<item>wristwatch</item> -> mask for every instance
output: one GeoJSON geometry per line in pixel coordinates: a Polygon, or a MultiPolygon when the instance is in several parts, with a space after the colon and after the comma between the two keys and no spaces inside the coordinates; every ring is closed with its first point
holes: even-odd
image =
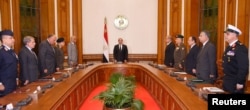
{"type": "Polygon", "coordinates": [[[125,16],[121,15],[119,15],[115,18],[114,23],[115,27],[118,29],[123,30],[127,28],[128,24],[128,20],[125,16]]]}

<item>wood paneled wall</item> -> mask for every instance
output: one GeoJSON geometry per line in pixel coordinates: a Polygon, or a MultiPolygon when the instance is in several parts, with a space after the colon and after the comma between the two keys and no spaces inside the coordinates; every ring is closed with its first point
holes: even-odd
{"type": "MultiPolygon", "coordinates": [[[[174,36],[177,34],[181,34],[182,28],[182,24],[183,26],[181,19],[183,15],[182,12],[182,8],[184,8],[184,43],[188,48],[187,43],[187,38],[192,35],[198,37],[200,32],[199,28],[200,14],[200,9],[201,1],[199,0],[184,0],[184,6],[182,6],[182,4],[183,0],[170,0],[170,2],[166,2],[169,0],[158,0],[158,54],[157,59],[158,63],[163,63],[164,55],[164,50],[166,45],[165,42],[165,38],[166,34],[167,34],[174,36]],[[167,6],[170,6],[170,15],[168,18],[167,15],[167,6]],[[167,33],[166,33],[167,29],[168,26],[170,31],[171,32],[167,33]],[[167,18],[171,21],[167,24],[167,18]],[[170,3],[169,5],[166,3],[170,3]]],[[[239,40],[248,47],[249,45],[249,18],[250,20],[249,13],[250,11],[249,6],[250,4],[248,0],[218,0],[218,28],[217,33],[218,31],[217,42],[218,42],[217,47],[217,60],[220,61],[225,47],[227,44],[224,40],[224,34],[223,32],[226,28],[227,24],[230,24],[235,25],[239,28],[240,28],[243,34],[239,37],[239,40]]]]}
{"type": "MultiPolygon", "coordinates": [[[[71,0],[72,4],[71,4],[69,0],[40,0],[41,14],[41,40],[45,40],[49,34],[58,34],[58,37],[63,37],[65,38],[65,42],[66,44],[70,42],[70,37],[73,35],[77,37],[77,41],[78,55],[79,63],[82,63],[82,16],[82,0],[71,0]],[[72,13],[72,27],[73,33],[70,33],[70,13],[72,13]],[[72,12],[70,12],[70,5],[71,5],[72,9],[72,12]],[[55,7],[57,11],[55,12],[55,7]]],[[[67,45],[65,45],[64,49],[64,53],[67,54],[67,45]]]]}
{"type": "Polygon", "coordinates": [[[82,26],[83,28],[82,23],[82,0],[72,0],[72,15],[73,35],[75,35],[77,38],[78,44],[77,42],[78,54],[78,59],[79,63],[82,63],[83,61],[82,52],[83,54],[83,47],[82,43],[83,41],[82,37],[83,39],[82,32],[83,34],[82,30],[82,26]]]}
{"type": "Polygon", "coordinates": [[[57,21],[58,33],[58,37],[63,37],[67,40],[65,41],[69,41],[70,33],[70,16],[69,7],[70,3],[69,5],[69,0],[57,0],[57,19],[58,23],[57,21]]]}
{"type": "Polygon", "coordinates": [[[157,59],[158,63],[163,64],[164,57],[165,53],[165,48],[166,44],[165,42],[165,38],[167,34],[173,36],[173,37],[178,34],[182,34],[182,31],[184,31],[184,42],[187,46],[187,38],[192,35],[198,37],[199,33],[199,28],[200,4],[200,0],[170,0],[170,2],[167,1],[169,0],[158,0],[158,50],[158,57],[157,59]],[[184,18],[184,30],[182,30],[182,15],[184,18]],[[169,16],[167,16],[167,12],[168,7],[166,6],[170,6],[169,9],[169,16]],[[169,27],[169,33],[165,32],[167,31],[167,27],[169,27]],[[184,8],[184,14],[182,14],[182,8],[184,8]],[[167,24],[167,19],[169,19],[169,24],[167,24]],[[184,2],[184,6],[182,6],[182,2],[184,2]],[[169,4],[166,3],[171,3],[169,4]]]}
{"type": "Polygon", "coordinates": [[[48,35],[51,34],[55,34],[55,15],[54,11],[55,13],[54,6],[54,0],[40,0],[40,23],[41,29],[40,27],[41,31],[40,30],[41,34],[41,40],[43,40],[47,39],[48,35]]]}
{"type": "MultiPolygon", "coordinates": [[[[199,21],[200,0],[158,0],[158,30],[157,63],[163,63],[165,46],[165,36],[168,34],[173,36],[180,33],[184,31],[185,39],[192,35],[197,36],[199,35],[199,21]],[[169,27],[169,33],[167,33],[167,27],[169,27]],[[167,9],[169,9],[169,16],[167,16],[168,12],[167,9]],[[182,21],[182,17],[184,17],[184,22],[182,21]],[[169,24],[167,24],[167,19],[169,20],[169,24]],[[182,11],[184,7],[184,15],[182,11]],[[182,4],[184,1],[184,5],[182,4]]],[[[225,29],[227,24],[231,24],[236,25],[242,30],[243,34],[239,37],[240,41],[244,43],[248,48],[249,44],[249,14],[250,10],[249,8],[250,4],[250,0],[218,0],[218,30],[217,43],[217,59],[220,60],[223,53],[224,49],[227,44],[224,41],[224,36],[223,32],[225,29]]],[[[70,39],[70,7],[69,0],[40,0],[41,22],[41,40],[46,39],[49,34],[58,33],[58,36],[62,36],[66,37],[66,43],[68,43],[70,39]],[[55,1],[57,5],[57,11],[55,14],[55,1]],[[57,31],[55,28],[57,25],[57,31]],[[54,23],[57,21],[57,24],[54,23]]],[[[0,0],[0,4],[1,18],[2,29],[13,29],[15,36],[16,41],[15,44],[15,50],[17,53],[20,49],[22,40],[20,34],[20,29],[19,0],[0,0]]],[[[82,29],[82,0],[72,0],[72,30],[73,30],[71,34],[76,36],[78,40],[77,45],[79,52],[79,63],[83,62],[82,61],[82,48],[83,50],[82,43],[82,29]]],[[[187,40],[185,40],[185,44],[187,45],[187,40]]]]}
{"type": "Polygon", "coordinates": [[[223,32],[228,24],[236,25],[242,32],[242,35],[239,36],[239,40],[245,45],[248,47],[249,47],[249,7],[250,3],[248,0],[219,0],[218,2],[219,6],[218,15],[218,37],[217,42],[218,40],[217,47],[217,59],[220,60],[223,54],[225,48],[228,44],[224,42],[224,34],[223,32]],[[236,11],[236,7],[238,7],[237,9],[236,11]],[[235,5],[239,4],[238,5],[238,6],[235,5]],[[238,3],[236,2],[238,1],[238,3]]]}
{"type": "Polygon", "coordinates": [[[15,43],[14,47],[16,52],[18,52],[20,49],[22,43],[19,41],[22,41],[20,32],[20,18],[19,20],[20,16],[19,5],[19,0],[0,0],[0,5],[1,17],[1,21],[0,21],[2,24],[2,30],[7,29],[11,29],[14,33],[15,43]]]}

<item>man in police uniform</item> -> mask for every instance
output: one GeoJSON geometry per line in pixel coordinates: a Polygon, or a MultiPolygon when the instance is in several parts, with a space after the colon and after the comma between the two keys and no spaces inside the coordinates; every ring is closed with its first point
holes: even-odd
{"type": "Polygon", "coordinates": [[[15,40],[14,40],[13,36],[13,32],[10,30],[4,30],[0,32],[0,39],[2,43],[2,45],[0,48],[0,83],[1,87],[0,92],[0,96],[3,96],[12,92],[16,89],[17,85],[17,80],[16,82],[17,74],[17,70],[18,58],[16,54],[15,53],[12,48],[14,45],[15,40]]]}
{"type": "Polygon", "coordinates": [[[183,64],[184,66],[184,61],[186,54],[186,48],[184,44],[183,45],[183,40],[184,36],[182,35],[176,35],[176,40],[175,38],[176,43],[176,47],[174,53],[174,68],[181,70],[182,70],[184,69],[183,64]]]}
{"type": "Polygon", "coordinates": [[[241,35],[242,32],[236,27],[231,25],[228,25],[227,29],[224,33],[225,41],[229,43],[229,45],[226,49],[223,56],[223,70],[224,74],[223,83],[223,89],[228,92],[231,93],[244,93],[244,91],[246,79],[248,72],[249,63],[248,54],[248,49],[238,40],[238,36],[241,35]]]}

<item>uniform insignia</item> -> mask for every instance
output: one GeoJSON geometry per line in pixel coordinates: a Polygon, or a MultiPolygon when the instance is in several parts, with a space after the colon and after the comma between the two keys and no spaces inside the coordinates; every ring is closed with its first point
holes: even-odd
{"type": "Polygon", "coordinates": [[[228,51],[227,54],[229,56],[234,56],[235,54],[235,52],[233,51],[228,51]]]}
{"type": "Polygon", "coordinates": [[[238,42],[235,42],[239,45],[243,45],[243,42],[242,44],[239,40],[238,42]]]}

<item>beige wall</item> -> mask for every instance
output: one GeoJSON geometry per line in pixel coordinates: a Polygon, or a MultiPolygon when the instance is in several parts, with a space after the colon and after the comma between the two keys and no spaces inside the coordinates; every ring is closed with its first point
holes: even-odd
{"type": "Polygon", "coordinates": [[[117,39],[120,37],[124,39],[124,43],[127,44],[128,48],[130,54],[156,54],[157,52],[157,0],[99,0],[83,0],[82,4],[83,10],[82,8],[83,20],[83,54],[99,54],[103,52],[103,40],[104,22],[104,18],[107,17],[107,22],[109,46],[110,53],[113,53],[113,48],[116,43],[117,45],[117,39]],[[114,21],[117,15],[123,15],[127,17],[129,21],[128,27],[124,30],[119,30],[114,27],[114,21]]]}

